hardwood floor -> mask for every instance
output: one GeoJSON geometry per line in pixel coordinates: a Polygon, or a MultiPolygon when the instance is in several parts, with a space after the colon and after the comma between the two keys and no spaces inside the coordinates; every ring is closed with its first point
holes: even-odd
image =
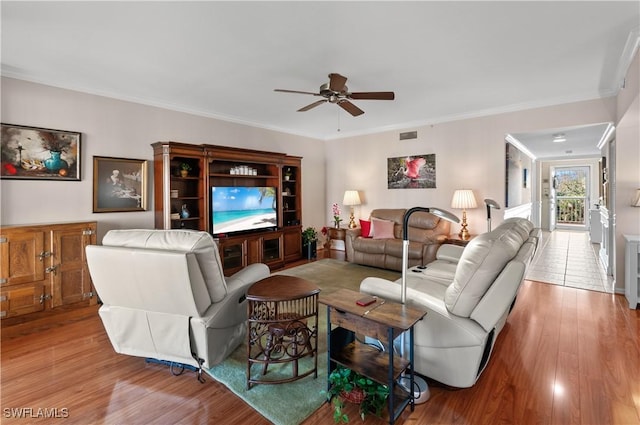
{"type": "MultiPolygon", "coordinates": [[[[430,381],[431,400],[404,414],[398,424],[640,424],[640,310],[630,310],[622,296],[526,281],[521,289],[516,306],[498,339],[489,365],[475,386],[468,389],[451,389],[430,381]]],[[[57,415],[64,418],[64,424],[269,424],[266,420],[220,384],[208,377],[206,384],[200,384],[192,372],[173,377],[165,366],[145,363],[143,359],[114,353],[99,317],[95,316],[72,321],[62,326],[2,340],[1,355],[1,423],[51,423],[53,419],[33,416],[57,415]],[[18,413],[30,415],[27,419],[14,418],[18,413]]],[[[333,424],[331,407],[326,404],[305,421],[305,425],[333,424]]],[[[353,423],[360,423],[355,406],[349,406],[353,423]]],[[[384,424],[380,419],[368,417],[364,424],[384,424]]]]}

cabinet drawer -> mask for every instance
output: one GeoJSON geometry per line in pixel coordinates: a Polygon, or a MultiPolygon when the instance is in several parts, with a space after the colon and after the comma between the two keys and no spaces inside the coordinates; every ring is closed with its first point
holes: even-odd
{"type": "Polygon", "coordinates": [[[17,316],[36,312],[43,311],[45,307],[44,296],[44,285],[37,283],[36,284],[18,285],[3,289],[0,293],[0,317],[5,318],[17,316]]]}
{"type": "Polygon", "coordinates": [[[388,338],[387,327],[370,320],[366,316],[362,316],[339,310],[333,307],[330,307],[331,324],[350,331],[364,334],[379,340],[386,345],[388,344],[388,338]]]}

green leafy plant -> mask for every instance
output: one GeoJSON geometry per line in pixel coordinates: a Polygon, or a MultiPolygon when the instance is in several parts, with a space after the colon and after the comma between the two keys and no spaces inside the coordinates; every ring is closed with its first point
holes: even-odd
{"type": "Polygon", "coordinates": [[[314,241],[318,241],[318,236],[316,230],[312,227],[308,227],[302,231],[302,237],[303,245],[306,245],[314,241]]]}
{"type": "Polygon", "coordinates": [[[184,162],[182,164],[181,162],[180,168],[181,170],[190,171],[192,170],[191,164],[184,162]]]}
{"type": "Polygon", "coordinates": [[[327,399],[332,400],[334,411],[334,423],[345,423],[349,422],[348,415],[344,413],[345,399],[350,393],[359,392],[357,396],[362,399],[359,405],[360,418],[363,420],[367,414],[374,414],[379,417],[386,405],[386,401],[389,395],[389,389],[388,387],[370,379],[347,368],[339,366],[329,374],[329,381],[330,387],[327,393],[327,399]]]}

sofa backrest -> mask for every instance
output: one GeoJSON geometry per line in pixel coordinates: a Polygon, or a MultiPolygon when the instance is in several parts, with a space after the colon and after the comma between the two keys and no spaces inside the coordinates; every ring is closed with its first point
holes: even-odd
{"type": "MultiPolygon", "coordinates": [[[[417,211],[410,216],[408,222],[408,240],[422,242],[429,240],[435,242],[438,238],[438,236],[449,235],[451,223],[427,212],[417,211]]],[[[402,226],[400,226],[400,232],[399,237],[402,238],[402,226]]]]}
{"type": "Polygon", "coordinates": [[[466,246],[460,258],[453,281],[447,289],[445,295],[445,303],[448,310],[453,314],[464,317],[469,317],[482,298],[509,261],[515,258],[524,243],[529,240],[529,235],[533,228],[533,224],[526,219],[514,218],[505,221],[493,231],[479,235],[466,246]]]}
{"type": "Polygon", "coordinates": [[[169,250],[193,253],[202,274],[211,302],[219,302],[227,296],[227,287],[217,245],[210,234],[202,231],[182,230],[161,230],[131,229],[129,230],[111,230],[104,237],[102,243],[105,246],[136,248],[141,248],[155,250],[169,250]]]}
{"type": "MultiPolygon", "coordinates": [[[[444,235],[448,235],[450,230],[450,222],[441,219],[431,213],[420,211],[416,211],[409,217],[408,226],[408,238],[410,241],[423,242],[429,241],[436,242],[439,236],[444,235]]],[[[370,214],[371,218],[375,218],[394,222],[394,237],[397,239],[403,239],[403,220],[407,209],[375,209],[370,214]]]]}

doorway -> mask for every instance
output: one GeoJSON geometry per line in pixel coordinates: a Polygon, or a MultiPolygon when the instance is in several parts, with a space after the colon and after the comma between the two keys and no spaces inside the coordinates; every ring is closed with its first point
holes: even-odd
{"type": "Polygon", "coordinates": [[[552,171],[552,179],[553,185],[550,217],[556,228],[561,229],[586,230],[587,224],[588,211],[590,203],[590,167],[586,166],[577,166],[573,167],[555,167],[552,171]]]}

